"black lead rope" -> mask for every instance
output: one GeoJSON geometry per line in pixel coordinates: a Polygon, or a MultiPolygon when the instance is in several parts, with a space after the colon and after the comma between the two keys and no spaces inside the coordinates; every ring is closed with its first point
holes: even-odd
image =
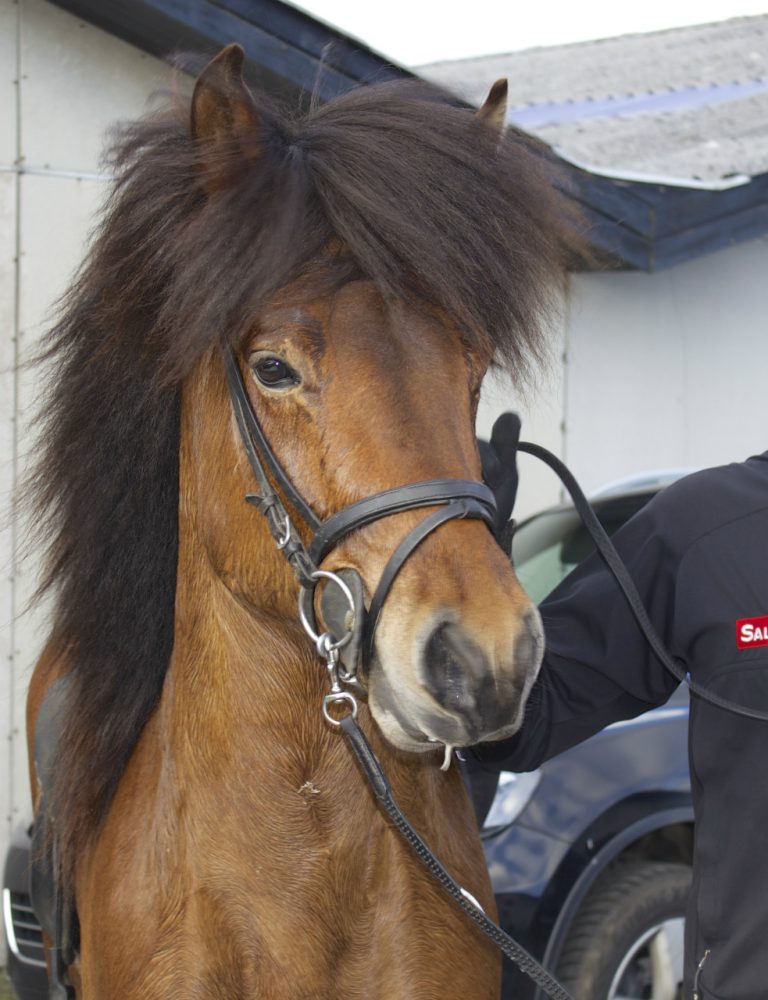
{"type": "Polygon", "coordinates": [[[350,714],[339,722],[345,738],[380,805],[417,858],[443,889],[488,938],[525,974],[531,978],[552,1000],[574,1000],[558,981],[545,970],[521,945],[508,935],[481,910],[447,871],[407,820],[394,799],[388,781],[379,761],[355,719],[350,714]]]}
{"type": "Polygon", "coordinates": [[[767,713],[724,699],[691,679],[670,656],[650,619],[636,587],[615,547],[570,470],[553,454],[541,446],[526,442],[519,442],[518,451],[530,454],[539,459],[551,468],[562,481],[569,493],[577,511],[594,542],[597,549],[609,568],[625,597],[642,633],[663,666],[681,683],[685,683],[693,694],[722,709],[743,717],[759,721],[768,721],[767,713]]]}

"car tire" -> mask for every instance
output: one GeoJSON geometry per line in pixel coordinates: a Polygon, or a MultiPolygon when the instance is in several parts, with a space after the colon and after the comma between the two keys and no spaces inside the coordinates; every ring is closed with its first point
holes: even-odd
{"type": "Polygon", "coordinates": [[[675,1000],[682,997],[684,916],[691,882],[691,870],[687,865],[637,860],[619,862],[604,873],[591,891],[574,919],[557,966],[558,978],[577,1000],[640,1000],[651,997],[655,1000],[675,1000]]]}

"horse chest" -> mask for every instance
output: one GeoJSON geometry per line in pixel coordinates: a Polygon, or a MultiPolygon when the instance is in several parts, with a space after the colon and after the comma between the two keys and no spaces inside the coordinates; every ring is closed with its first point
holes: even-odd
{"type": "Polygon", "coordinates": [[[153,829],[139,850],[118,841],[93,864],[90,877],[115,889],[101,900],[100,910],[84,911],[84,933],[92,939],[105,924],[138,927],[129,955],[117,940],[100,951],[98,969],[84,961],[85,981],[95,984],[82,994],[105,1000],[175,1000],[179,997],[231,1000],[446,1000],[496,1000],[498,993],[498,960],[416,869],[367,798],[360,793],[355,815],[346,807],[346,822],[336,829],[334,806],[325,803],[324,779],[317,777],[294,789],[295,802],[246,817],[220,811],[217,824],[207,831],[184,820],[184,812],[153,829]]]}

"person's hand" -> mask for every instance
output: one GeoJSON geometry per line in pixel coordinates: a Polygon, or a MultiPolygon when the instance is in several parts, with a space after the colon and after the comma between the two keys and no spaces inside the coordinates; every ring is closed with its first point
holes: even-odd
{"type": "Polygon", "coordinates": [[[481,458],[483,479],[493,492],[497,503],[497,516],[496,527],[498,536],[511,534],[507,527],[514,506],[518,485],[518,477],[516,461],[517,447],[520,435],[521,423],[519,415],[510,411],[501,415],[493,425],[490,443],[479,439],[478,444],[481,458]]]}

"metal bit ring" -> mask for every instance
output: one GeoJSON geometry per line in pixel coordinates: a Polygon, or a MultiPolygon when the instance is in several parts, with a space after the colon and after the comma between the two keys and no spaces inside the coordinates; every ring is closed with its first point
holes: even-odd
{"type": "MultiPolygon", "coordinates": [[[[322,638],[315,630],[316,624],[313,605],[315,587],[323,579],[336,584],[341,590],[349,605],[350,611],[354,619],[356,611],[354,600],[351,590],[341,577],[332,572],[318,569],[311,574],[315,586],[310,587],[301,587],[299,591],[298,609],[301,623],[305,631],[316,647],[322,638]]],[[[341,648],[349,642],[352,636],[352,632],[348,630],[342,638],[327,644],[328,651],[341,648]]]]}

